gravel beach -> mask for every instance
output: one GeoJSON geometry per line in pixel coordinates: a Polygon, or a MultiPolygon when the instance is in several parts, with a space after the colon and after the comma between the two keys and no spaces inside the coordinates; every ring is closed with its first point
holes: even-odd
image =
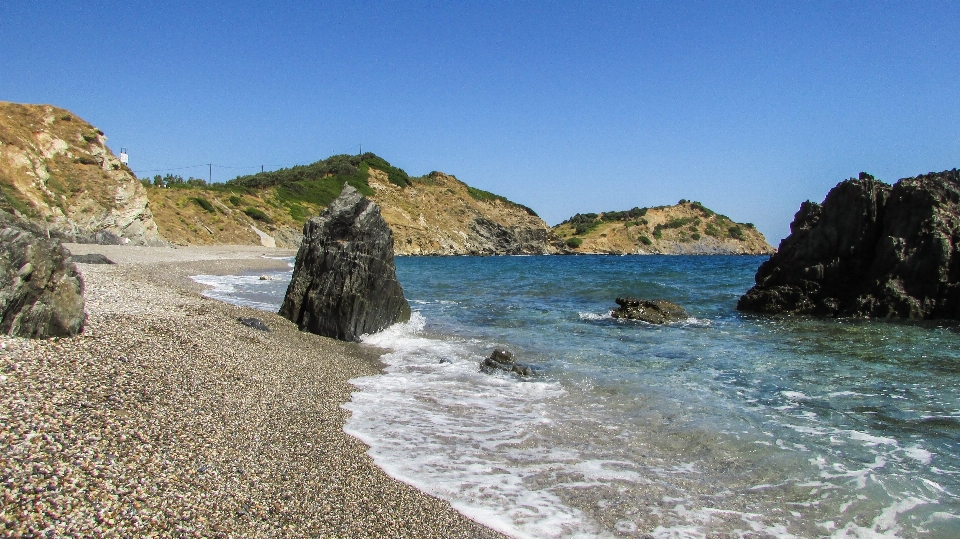
{"type": "Polygon", "coordinates": [[[379,373],[378,350],[303,333],[278,315],[203,298],[189,274],[220,274],[283,267],[283,262],[263,257],[289,255],[293,252],[257,247],[142,248],[126,246],[68,245],[74,254],[103,253],[117,265],[79,264],[86,286],[87,327],[79,337],[39,341],[0,336],[0,537],[504,537],[458,514],[449,505],[385,475],[366,454],[367,447],[341,430],[349,413],[339,407],[351,397],[350,378],[379,373]],[[268,333],[240,324],[238,317],[258,317],[272,329],[268,333]]]}

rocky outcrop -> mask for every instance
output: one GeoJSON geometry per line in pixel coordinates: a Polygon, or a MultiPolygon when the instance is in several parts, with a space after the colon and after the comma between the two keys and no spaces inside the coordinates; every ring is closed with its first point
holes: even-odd
{"type": "Polygon", "coordinates": [[[148,201],[145,189],[132,172],[107,148],[104,133],[66,110],[46,105],[28,105],[0,102],[0,207],[40,224],[44,232],[67,241],[85,243],[152,245],[162,244],[148,201]]]}
{"type": "Polygon", "coordinates": [[[528,365],[521,364],[516,361],[514,356],[511,352],[500,349],[495,349],[492,353],[490,357],[486,358],[481,365],[481,370],[489,374],[498,370],[515,373],[521,376],[529,376],[533,374],[532,368],[528,365]]]}
{"type": "Polygon", "coordinates": [[[960,184],[960,173],[956,169],[900,180],[892,188],[863,172],[859,178],[842,182],[830,191],[822,204],[806,202],[802,204],[791,226],[791,235],[781,243],[779,252],[758,268],[755,286],[739,300],[738,310],[765,313],[789,313],[847,317],[923,318],[960,318],[960,184]]]}
{"type": "Polygon", "coordinates": [[[341,194],[319,217],[309,219],[304,226],[304,238],[297,255],[292,278],[279,314],[297,324],[302,330],[347,341],[358,341],[361,335],[379,331],[395,323],[408,320],[411,312],[396,276],[393,251],[393,237],[376,204],[362,196],[351,186],[345,185],[341,194]]]}
{"type": "Polygon", "coordinates": [[[615,310],[611,312],[611,316],[616,319],[622,319],[637,320],[653,324],[663,324],[687,320],[689,316],[683,307],[669,301],[658,299],[652,300],[633,298],[616,298],[616,303],[620,306],[615,310]]]}
{"type": "Polygon", "coordinates": [[[70,253],[55,239],[49,239],[35,226],[0,210],[0,332],[11,335],[30,338],[62,337],[74,335],[82,331],[86,316],[84,310],[83,281],[74,264],[69,261],[70,253]]]}

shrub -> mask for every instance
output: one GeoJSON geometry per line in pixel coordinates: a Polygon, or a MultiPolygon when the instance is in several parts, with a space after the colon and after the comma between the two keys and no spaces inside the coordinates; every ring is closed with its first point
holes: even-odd
{"type": "Polygon", "coordinates": [[[242,202],[240,197],[235,195],[233,195],[229,197],[229,199],[230,203],[235,206],[239,206],[242,202]]]}
{"type": "Polygon", "coordinates": [[[691,237],[694,241],[698,241],[701,239],[701,235],[700,234],[695,232],[695,233],[692,234],[691,237]]]}
{"type": "Polygon", "coordinates": [[[720,231],[715,225],[711,223],[706,226],[704,232],[711,237],[718,237],[721,235],[720,231]]]}
{"type": "Polygon", "coordinates": [[[582,245],[583,239],[576,237],[571,237],[566,240],[566,245],[571,248],[578,248],[582,245]]]}
{"type": "Polygon", "coordinates": [[[263,222],[268,224],[272,224],[273,220],[266,214],[262,211],[256,208],[248,207],[243,210],[246,215],[255,220],[263,222]]]}
{"type": "Polygon", "coordinates": [[[697,220],[695,218],[688,217],[684,218],[676,218],[672,219],[664,225],[664,228],[681,228],[684,226],[694,222],[697,220]]]}
{"type": "Polygon", "coordinates": [[[654,229],[653,234],[654,238],[658,240],[662,238],[662,231],[659,227],[659,224],[658,227],[654,229]]]}
{"type": "Polygon", "coordinates": [[[652,240],[649,237],[645,236],[640,236],[639,239],[640,243],[644,245],[648,245],[648,246],[652,244],[652,240]]]}
{"type": "Polygon", "coordinates": [[[745,223],[745,225],[747,228],[754,229],[756,228],[754,224],[752,223],[745,223]]]}
{"type": "Polygon", "coordinates": [[[627,211],[618,211],[604,212],[600,218],[603,221],[609,222],[614,221],[627,221],[641,217],[645,215],[647,211],[647,208],[635,207],[627,211]]]}
{"type": "Polygon", "coordinates": [[[215,209],[213,205],[206,199],[202,197],[196,197],[192,200],[206,211],[210,213],[215,213],[215,209]]]}
{"type": "Polygon", "coordinates": [[[729,236],[735,239],[740,240],[744,240],[744,234],[742,228],[736,225],[732,226],[728,229],[729,236]]]}

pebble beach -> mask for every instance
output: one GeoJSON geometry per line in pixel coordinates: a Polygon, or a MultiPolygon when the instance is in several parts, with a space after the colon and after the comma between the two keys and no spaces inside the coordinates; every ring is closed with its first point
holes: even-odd
{"type": "Polygon", "coordinates": [[[0,537],[504,537],[458,514],[448,504],[387,476],[366,454],[367,446],[342,432],[349,412],[342,408],[354,389],[347,380],[379,373],[381,350],[300,332],[293,324],[275,314],[227,304],[200,296],[201,286],[188,278],[197,274],[232,274],[285,267],[273,257],[288,256],[293,252],[259,247],[146,248],[125,246],[67,245],[74,254],[102,253],[116,265],[78,264],[84,278],[87,318],[85,330],[78,337],[46,340],[0,337],[0,537]],[[256,316],[270,327],[269,333],[245,326],[237,319],[256,316]]]}

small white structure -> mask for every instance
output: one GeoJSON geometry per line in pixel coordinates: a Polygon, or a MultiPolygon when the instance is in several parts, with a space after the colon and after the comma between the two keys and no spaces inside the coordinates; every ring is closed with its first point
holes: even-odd
{"type": "Polygon", "coordinates": [[[125,148],[121,148],[120,154],[119,157],[121,163],[125,165],[129,164],[128,163],[128,156],[127,152],[125,148]]]}

